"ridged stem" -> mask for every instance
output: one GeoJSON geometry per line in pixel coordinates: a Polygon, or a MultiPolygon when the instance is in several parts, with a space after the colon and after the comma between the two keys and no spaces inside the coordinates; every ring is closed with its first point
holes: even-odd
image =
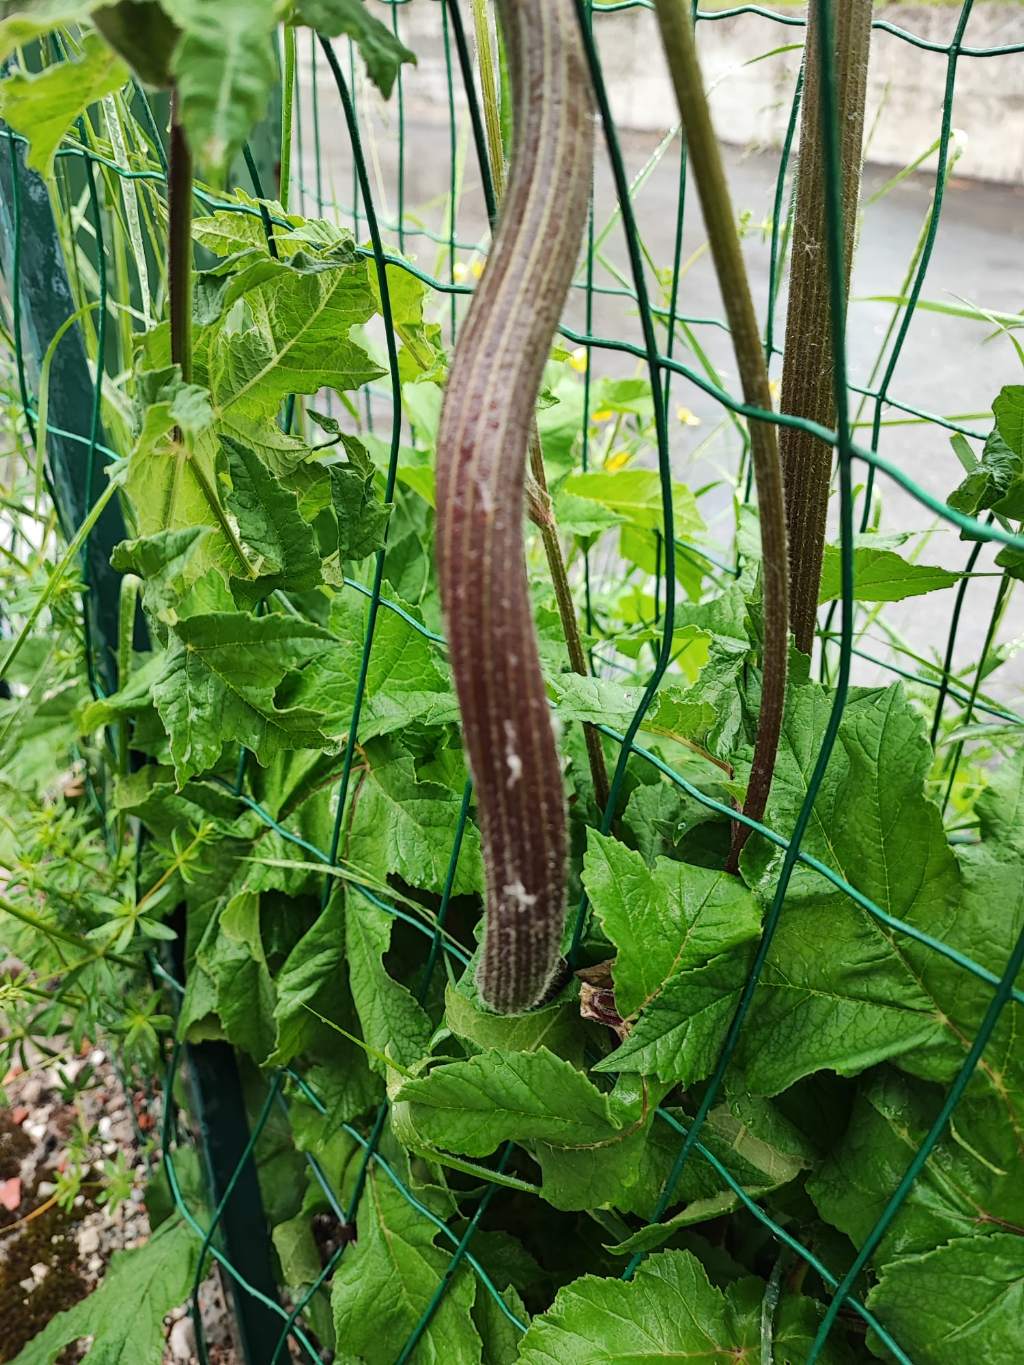
{"type": "MultiPolygon", "coordinates": [[[[555,516],[548,493],[539,432],[534,418],[529,439],[530,468],[534,485],[531,491],[531,516],[540,533],[551,578],[571,669],[578,675],[587,676],[590,672],[589,661],[582,641],[575,603],[570,586],[555,516]]],[[[603,813],[610,799],[610,785],[601,738],[596,726],[583,722],[583,730],[596,806],[603,813]]]]}
{"type": "MultiPolygon", "coordinates": [[[[575,603],[570,586],[556,519],[548,491],[539,429],[534,418],[529,437],[529,471],[527,486],[528,512],[540,532],[572,671],[582,676],[590,674],[589,660],[583,645],[575,603]]],[[[486,0],[472,0],[472,6],[489,165],[495,200],[499,207],[505,195],[506,169],[501,135],[500,110],[486,0]]],[[[610,786],[601,737],[594,726],[584,723],[583,728],[596,807],[603,812],[610,798],[610,786]]]]}
{"type": "Polygon", "coordinates": [[[472,9],[481,85],[481,93],[491,177],[496,201],[500,204],[505,190],[505,166],[500,123],[500,110],[495,75],[494,59],[486,0],[472,0],[472,9]]]}
{"type": "MultiPolygon", "coordinates": [[[[708,238],[727,315],[745,401],[767,411],[772,408],[767,369],[724,169],[710,114],[697,54],[692,22],[686,0],[654,0],[666,56],[686,136],[689,159],[701,202],[708,238]]],[[[774,425],[752,420],[750,424],[751,453],[757,489],[762,547],[764,634],[761,704],[753,762],[743,812],[753,819],[762,818],[774,770],[783,713],[788,659],[788,606],[786,529],[782,476],[774,425]]],[[[740,853],[750,833],[748,826],[735,823],[727,868],[735,873],[740,853]]]]}
{"type": "Polygon", "coordinates": [[[191,336],[191,284],[192,262],[191,222],[192,214],[192,157],[184,129],[180,121],[178,92],[174,89],[171,98],[170,149],[168,175],[168,287],[171,361],[180,366],[182,379],[186,383],[191,382],[192,359],[191,336]]]}
{"type": "MultiPolygon", "coordinates": [[[[820,0],[809,0],[801,131],[781,400],[782,410],[830,428],[836,423],[828,277],[825,261],[824,173],[819,91],[821,77],[818,55],[817,29],[820,23],[820,0]]],[[[802,652],[811,654],[815,631],[832,468],[832,449],[808,433],[785,426],[779,439],[783,471],[789,544],[790,606],[795,643],[802,652]]],[[[849,0],[834,7],[836,78],[841,159],[845,271],[844,294],[848,297],[860,186],[866,90],[872,14],[872,0],[849,0]]]]}
{"type": "Polygon", "coordinates": [[[515,121],[512,167],[491,254],[455,349],[437,441],[437,557],[452,667],[462,718],[467,755],[475,783],[487,874],[486,931],[479,980],[483,1000],[502,1013],[526,1009],[542,998],[558,968],[565,907],[567,839],[563,778],[540,664],[526,572],[523,521],[528,445],[545,363],[571,281],[587,220],[593,150],[593,125],[587,72],[572,0],[501,0],[499,7],[513,84],[515,121]]]}
{"type": "Polygon", "coordinates": [[[292,25],[284,25],[283,32],[284,60],[283,66],[279,180],[281,204],[287,213],[289,206],[291,181],[292,135],[296,68],[296,32],[292,25]]]}

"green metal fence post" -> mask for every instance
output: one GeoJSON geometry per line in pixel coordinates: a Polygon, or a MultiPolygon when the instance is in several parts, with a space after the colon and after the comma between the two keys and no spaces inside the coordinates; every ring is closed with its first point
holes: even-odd
{"type": "MultiPolygon", "coordinates": [[[[244,1096],[234,1051],[227,1043],[209,1042],[191,1046],[187,1052],[193,1095],[193,1104],[200,1133],[213,1208],[225,1200],[220,1222],[223,1245],[234,1268],[246,1282],[272,1302],[278,1299],[264,1209],[254,1159],[245,1155],[249,1137],[244,1096]]],[[[226,1277],[231,1296],[238,1349],[247,1365],[270,1365],[282,1320],[271,1308],[250,1294],[233,1279],[226,1277]]]]}
{"type": "MultiPolygon", "coordinates": [[[[41,177],[24,165],[25,145],[5,136],[6,146],[0,147],[0,260],[10,299],[18,297],[20,306],[14,309],[20,334],[20,379],[34,392],[42,360],[55,333],[75,309],[47,187],[41,177]]],[[[89,456],[94,383],[89,370],[79,327],[71,328],[57,346],[50,371],[47,452],[48,472],[61,526],[72,533],[82,523],[104,484],[106,459],[98,448],[93,449],[90,479],[89,456]]],[[[115,689],[120,576],[110,565],[111,550],[126,534],[120,509],[113,499],[102,513],[85,547],[83,568],[90,586],[84,606],[97,680],[108,692],[115,689]]],[[[102,431],[98,432],[97,447],[104,445],[102,431]]]]}
{"type": "MultiPolygon", "coordinates": [[[[38,377],[46,351],[57,330],[76,309],[46,183],[24,164],[24,144],[6,136],[0,150],[0,263],[16,320],[20,346],[19,377],[28,419],[34,421],[38,377]]],[[[222,1239],[230,1259],[252,1286],[272,1301],[277,1297],[271,1249],[254,1163],[251,1158],[237,1171],[250,1138],[235,1055],[225,1043],[205,1043],[188,1048],[195,1104],[213,1206],[218,1205],[238,1172],[221,1219],[222,1239]]],[[[104,484],[103,429],[92,442],[92,414],[95,390],[79,328],[72,327],[57,346],[50,371],[46,449],[49,483],[62,529],[73,536],[104,484]]],[[[120,574],[109,564],[113,547],[127,535],[117,500],[110,501],[85,545],[83,567],[88,586],[83,605],[97,683],[108,693],[116,689],[120,574]]],[[[266,1365],[279,1332],[279,1318],[264,1304],[240,1290],[232,1290],[240,1346],[247,1365],[266,1365]]]]}

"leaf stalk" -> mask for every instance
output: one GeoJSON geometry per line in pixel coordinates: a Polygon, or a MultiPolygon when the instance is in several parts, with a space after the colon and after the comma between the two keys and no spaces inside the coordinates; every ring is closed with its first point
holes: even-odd
{"type": "MultiPolygon", "coordinates": [[[[688,154],[702,206],[709,243],[731,331],[745,402],[769,412],[772,406],[767,369],[724,168],[711,117],[698,58],[689,6],[682,0],[655,0],[655,11],[686,137],[688,154]]],[[[763,815],[773,775],[783,715],[788,659],[788,586],[785,509],[781,466],[774,425],[751,419],[750,436],[761,528],[764,626],[763,669],[760,712],[754,756],[743,812],[755,820],[763,815]]],[[[735,822],[727,869],[734,873],[751,829],[735,822]]]]}
{"type": "MultiPolygon", "coordinates": [[[[819,88],[821,79],[817,34],[821,19],[821,0],[809,0],[800,149],[792,243],[792,258],[781,398],[782,410],[832,429],[836,421],[826,244],[824,168],[819,88]]],[[[785,491],[790,581],[790,609],[796,648],[809,655],[814,642],[832,470],[832,448],[805,431],[785,426],[779,437],[785,491]]],[[[871,0],[848,0],[835,7],[835,63],[838,109],[844,238],[844,298],[848,298],[859,196],[872,5],[871,0]]]]}

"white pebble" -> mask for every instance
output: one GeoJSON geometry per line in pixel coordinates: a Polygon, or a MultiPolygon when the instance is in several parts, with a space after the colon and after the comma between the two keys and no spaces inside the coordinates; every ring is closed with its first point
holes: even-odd
{"type": "Polygon", "coordinates": [[[186,1365],[195,1355],[196,1345],[194,1325],[190,1316],[183,1316],[174,1322],[169,1334],[168,1343],[173,1361],[186,1365]]]}

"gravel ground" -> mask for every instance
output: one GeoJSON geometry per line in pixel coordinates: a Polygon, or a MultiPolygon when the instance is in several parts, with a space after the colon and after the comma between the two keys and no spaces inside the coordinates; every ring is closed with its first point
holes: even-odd
{"type": "MultiPolygon", "coordinates": [[[[947,304],[969,300],[993,309],[1019,307],[1019,263],[1024,185],[996,185],[954,176],[948,186],[923,297],[947,304]]],[[[934,173],[913,174],[876,201],[874,197],[893,172],[870,164],[864,171],[863,199],[847,338],[851,381],[867,385],[892,310],[877,298],[898,293],[930,202],[934,173]]],[[[911,326],[889,393],[896,400],[932,413],[984,413],[1002,384],[1019,383],[1020,365],[1006,339],[991,340],[989,327],[922,310],[911,326]]],[[[421,103],[407,119],[404,161],[406,210],[443,237],[449,162],[448,132],[441,105],[431,110],[421,103]]],[[[672,383],[672,404],[691,408],[697,426],[672,424],[670,435],[675,476],[695,489],[719,479],[723,469],[734,469],[737,446],[716,402],[687,380],[672,383]]],[[[945,499],[963,476],[945,431],[931,425],[899,425],[883,427],[879,452],[933,495],[945,499]]],[[[678,201],[678,150],[674,146],[638,190],[634,205],[639,231],[653,261],[662,267],[672,262],[678,201]]],[[[340,204],[343,218],[352,200],[352,155],[327,68],[320,64],[321,189],[327,216],[340,204]]],[[[726,145],[722,149],[735,210],[759,225],[773,212],[778,153],[726,145]]],[[[700,207],[695,200],[685,218],[681,312],[698,317],[722,317],[724,308],[708,256],[700,207]]],[[[398,144],[394,134],[394,110],[364,98],[361,112],[375,198],[385,220],[392,219],[397,201],[398,144]]],[[[918,653],[930,657],[945,647],[953,596],[950,590],[887,605],[884,617],[918,653]]],[[[988,627],[997,575],[973,581],[960,624],[954,664],[959,670],[977,663],[988,627]]],[[[934,518],[896,483],[880,476],[876,485],[884,506],[882,531],[926,531],[934,518]]],[[[594,297],[593,334],[643,344],[636,305],[611,293],[594,297]]],[[[485,239],[487,222],[471,149],[458,205],[458,236],[466,244],[485,239]]],[[[758,315],[765,317],[770,253],[768,235],[754,230],[744,239],[744,253],[758,315]]],[[[968,552],[953,529],[940,527],[925,546],[922,562],[962,569],[968,552]]],[[[701,343],[727,385],[736,390],[735,361],[726,332],[698,326],[701,343]]],[[[700,499],[701,512],[717,534],[731,535],[731,489],[721,483],[700,499]]],[[[1016,703],[1024,686],[1024,651],[1018,651],[987,683],[1003,702],[1016,703]]],[[[609,222],[616,202],[603,142],[599,136],[595,186],[597,229],[609,222]]],[[[640,172],[659,144],[657,135],[624,131],[619,139],[630,179],[640,172]]],[[[420,267],[446,277],[447,250],[422,235],[411,235],[405,247],[420,267]]],[[[631,274],[620,224],[616,221],[601,252],[626,280],[631,274]]],[[[307,150],[295,204],[316,215],[316,167],[307,150]]],[[[1000,642],[1024,637],[1024,596],[1017,592],[1004,616],[1000,642]]],[[[596,374],[622,376],[634,372],[630,358],[596,349],[591,360],[596,374]]],[[[858,661],[854,680],[870,686],[892,677],[858,661]]],[[[566,317],[580,331],[585,320],[582,293],[574,291],[566,317]]],[[[598,287],[617,286],[617,277],[601,264],[595,277],[598,287]]],[[[985,549],[976,569],[991,576],[995,550],[985,549]]],[[[865,648],[884,651],[884,636],[873,630],[865,648]]],[[[787,297],[783,288],[776,313],[781,336],[787,297]]],[[[988,431],[991,422],[981,418],[965,422],[972,430],[988,431]]],[[[900,423],[905,415],[895,408],[885,410],[886,422],[900,423]]],[[[457,259],[465,268],[472,254],[460,249],[457,259]]]]}
{"type": "MultiPolygon", "coordinates": [[[[58,1312],[76,1304],[100,1283],[113,1252],[142,1245],[149,1235],[149,1221],[143,1200],[150,1150],[159,1119],[143,1090],[126,1096],[106,1053],[95,1047],[69,1060],[52,1061],[41,1055],[31,1069],[13,1068],[1,1082],[8,1106],[0,1109],[0,1321],[5,1326],[0,1341],[0,1363],[14,1360],[25,1343],[58,1312]],[[131,1192],[111,1214],[99,1204],[105,1161],[123,1160],[131,1176],[131,1192]],[[69,1210],[57,1203],[58,1179],[77,1164],[83,1173],[82,1185],[69,1210]],[[85,1080],[84,1088],[73,1095],[71,1084],[85,1080]]],[[[212,1274],[201,1289],[200,1299],[210,1365],[235,1365],[239,1359],[232,1344],[230,1321],[218,1276],[212,1274]]],[[[196,1361],[194,1328],[185,1303],[168,1315],[165,1365],[192,1365],[196,1361]]],[[[59,1356],[59,1365],[69,1365],[84,1358],[86,1348],[80,1343],[59,1356]]]]}

